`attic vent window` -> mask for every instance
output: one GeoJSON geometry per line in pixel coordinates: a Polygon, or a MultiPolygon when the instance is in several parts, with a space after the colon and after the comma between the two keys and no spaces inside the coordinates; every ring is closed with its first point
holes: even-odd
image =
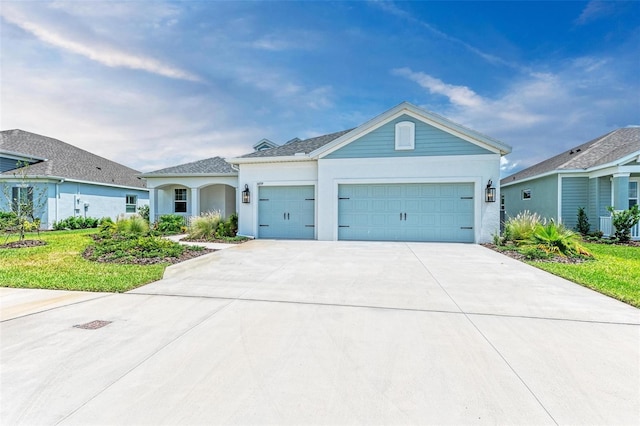
{"type": "Polygon", "coordinates": [[[415,147],[415,123],[408,121],[403,121],[395,124],[395,150],[413,150],[415,147]]]}

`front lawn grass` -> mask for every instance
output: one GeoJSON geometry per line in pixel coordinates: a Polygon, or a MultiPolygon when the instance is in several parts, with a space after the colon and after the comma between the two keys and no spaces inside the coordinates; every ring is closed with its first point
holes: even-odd
{"type": "Polygon", "coordinates": [[[636,307],[640,308],[640,247],[616,245],[587,243],[585,245],[594,256],[595,260],[577,264],[570,264],[529,261],[527,263],[617,299],[636,307]]]}
{"type": "MultiPolygon", "coordinates": [[[[95,228],[82,230],[42,232],[39,237],[48,243],[43,246],[13,249],[0,249],[0,286],[9,287],[109,292],[124,292],[148,283],[161,279],[164,271],[168,264],[140,265],[132,265],[92,262],[83,258],[81,254],[92,241],[90,235],[96,232],[95,228]]],[[[26,239],[38,239],[36,235],[27,235],[26,239]]]]}

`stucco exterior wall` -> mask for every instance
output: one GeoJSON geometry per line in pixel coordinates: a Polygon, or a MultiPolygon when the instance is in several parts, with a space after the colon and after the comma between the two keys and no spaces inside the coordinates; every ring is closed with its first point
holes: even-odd
{"type": "MultiPolygon", "coordinates": [[[[238,204],[239,228],[238,233],[245,236],[256,237],[258,224],[257,199],[259,186],[315,185],[317,192],[318,170],[317,161],[303,161],[299,162],[292,162],[249,164],[241,164],[238,180],[238,198],[246,183],[251,191],[251,202],[247,204],[242,203],[238,204]]],[[[318,214],[318,204],[316,200],[316,214],[318,214]]],[[[318,217],[315,222],[318,223],[318,217]]]]}
{"type": "MultiPolygon", "coordinates": [[[[105,186],[88,183],[67,181],[61,182],[57,181],[53,182],[49,181],[33,184],[38,187],[44,187],[47,195],[45,206],[41,219],[43,229],[51,229],[54,223],[73,216],[101,218],[109,217],[115,220],[121,215],[126,215],[126,195],[137,195],[137,207],[149,204],[149,190],[143,189],[105,186]]],[[[18,182],[4,181],[2,185],[16,186],[18,182]]],[[[7,209],[6,200],[2,208],[7,209]]]]}

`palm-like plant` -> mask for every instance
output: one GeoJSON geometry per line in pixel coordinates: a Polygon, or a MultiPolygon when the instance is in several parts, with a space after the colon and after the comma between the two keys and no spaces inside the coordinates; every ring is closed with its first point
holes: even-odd
{"type": "Polygon", "coordinates": [[[541,249],[548,253],[557,254],[562,256],[573,255],[578,255],[591,256],[591,254],[581,243],[580,235],[564,227],[562,224],[558,225],[552,221],[546,224],[540,224],[535,227],[530,239],[532,243],[537,245],[541,249]]]}

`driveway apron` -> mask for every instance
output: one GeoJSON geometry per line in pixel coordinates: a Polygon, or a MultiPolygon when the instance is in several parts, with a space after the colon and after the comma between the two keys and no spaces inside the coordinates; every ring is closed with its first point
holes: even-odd
{"type": "Polygon", "coordinates": [[[640,415],[640,310],[476,245],[456,244],[289,241],[257,240],[169,267],[164,279],[124,294],[106,295],[15,317],[1,322],[1,424],[563,424],[636,424],[640,415]],[[74,327],[97,319],[110,322],[100,329],[74,327]]]}

